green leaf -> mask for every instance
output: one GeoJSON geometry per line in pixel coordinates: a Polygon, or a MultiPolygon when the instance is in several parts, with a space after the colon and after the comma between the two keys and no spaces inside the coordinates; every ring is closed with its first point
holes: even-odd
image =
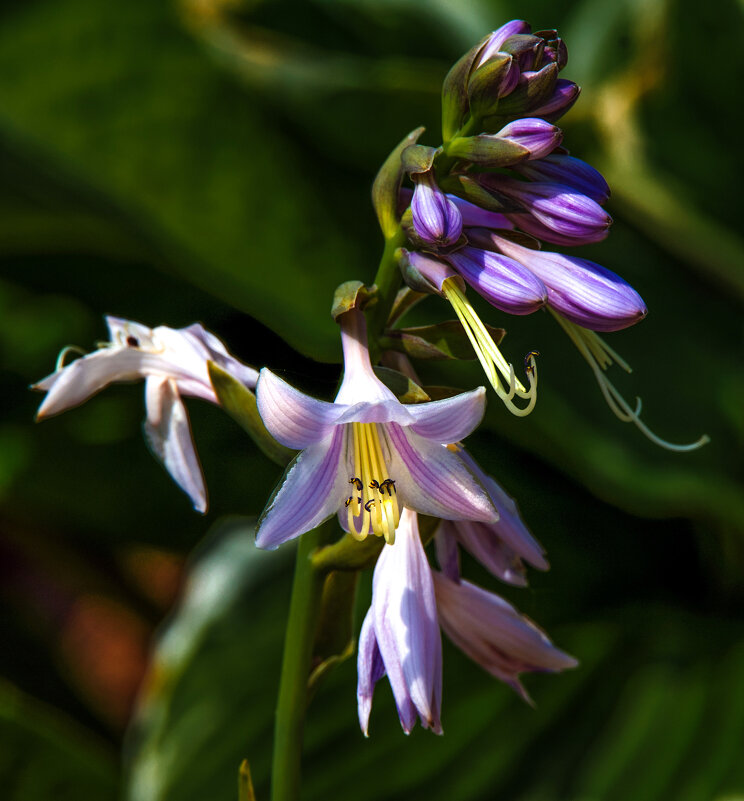
{"type": "Polygon", "coordinates": [[[115,755],[91,734],[59,712],[26,695],[4,681],[0,681],[0,775],[2,779],[2,798],[6,801],[103,801],[117,799],[117,773],[115,755]]]}
{"type": "Polygon", "coordinates": [[[295,452],[275,440],[266,428],[259,414],[255,394],[229,373],[210,361],[208,367],[210,380],[221,405],[241,426],[266,456],[279,465],[285,466],[295,457],[295,452]]]}

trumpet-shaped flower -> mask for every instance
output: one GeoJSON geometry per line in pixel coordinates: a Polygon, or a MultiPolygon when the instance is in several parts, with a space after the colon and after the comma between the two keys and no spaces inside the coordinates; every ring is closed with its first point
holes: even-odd
{"type": "Polygon", "coordinates": [[[32,387],[47,393],[37,413],[39,420],[58,414],[82,403],[111,383],[145,380],[146,411],[145,434],[150,447],[180,487],[188,494],[197,510],[203,513],[207,508],[206,490],[182,396],[198,397],[214,403],[218,401],[209,378],[207,362],[212,361],[250,388],[255,386],[258,373],[229,354],[221,341],[197,323],[179,330],[163,326],[151,329],[139,323],[107,316],[110,340],[95,351],[64,366],[64,358],[69,348],[62,352],[55,371],[32,387]]]}
{"type": "Polygon", "coordinates": [[[479,423],[484,412],[485,390],[481,388],[443,400],[404,406],[374,374],[368,351],[364,314],[353,309],[340,317],[345,373],[334,403],[317,400],[297,390],[265,368],[261,371],[257,385],[258,409],[269,432],[282,444],[302,451],[289,467],[281,484],[261,518],[257,533],[258,547],[272,548],[313,528],[340,510],[345,515],[348,530],[361,540],[371,532],[393,543],[402,506],[446,519],[471,519],[492,523],[498,516],[486,492],[459,458],[441,444],[458,441],[469,434],[479,423]]]}

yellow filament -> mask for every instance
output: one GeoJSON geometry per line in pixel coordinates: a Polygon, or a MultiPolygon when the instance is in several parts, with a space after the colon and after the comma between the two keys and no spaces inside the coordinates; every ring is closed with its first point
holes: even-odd
{"type": "Polygon", "coordinates": [[[354,537],[361,540],[366,537],[371,524],[374,535],[385,537],[386,542],[393,544],[400,516],[395,487],[388,473],[380,440],[380,433],[385,436],[384,429],[380,429],[376,423],[352,423],[354,456],[353,454],[354,472],[352,479],[358,478],[362,484],[362,488],[359,492],[352,482],[353,494],[352,499],[347,508],[347,522],[349,530],[354,537]],[[390,482],[380,489],[386,480],[390,482]],[[361,496],[361,503],[356,499],[361,496]]]}
{"type": "Polygon", "coordinates": [[[661,447],[671,451],[683,452],[694,450],[709,442],[709,436],[703,435],[695,442],[682,445],[674,444],[662,439],[652,432],[640,419],[642,404],[640,398],[636,398],[636,406],[633,410],[628,403],[607,377],[604,371],[610,366],[615,363],[627,372],[631,372],[632,368],[594,332],[573,323],[551,309],[550,311],[579,351],[592,370],[602,393],[611,411],[623,422],[632,422],[648,439],[661,447]]]}
{"type": "Polygon", "coordinates": [[[458,285],[456,279],[448,278],[442,283],[442,291],[457,315],[465,331],[490,383],[509,411],[516,416],[526,416],[534,409],[537,395],[537,370],[534,355],[530,355],[527,375],[529,386],[528,390],[517,377],[513,366],[508,363],[482,322],[458,285]],[[523,407],[517,406],[512,400],[515,396],[529,402],[523,407]],[[499,372],[508,386],[508,391],[503,387],[499,377],[499,372]]]}

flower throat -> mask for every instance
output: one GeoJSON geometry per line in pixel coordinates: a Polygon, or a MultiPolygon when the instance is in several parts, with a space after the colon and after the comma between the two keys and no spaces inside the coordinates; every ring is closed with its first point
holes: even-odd
{"type": "Polygon", "coordinates": [[[346,502],[348,529],[355,538],[362,540],[366,538],[371,524],[374,535],[385,537],[386,542],[393,544],[400,516],[396,493],[395,482],[388,474],[382,450],[377,423],[352,423],[354,473],[348,481],[352,486],[352,493],[346,502]]]}

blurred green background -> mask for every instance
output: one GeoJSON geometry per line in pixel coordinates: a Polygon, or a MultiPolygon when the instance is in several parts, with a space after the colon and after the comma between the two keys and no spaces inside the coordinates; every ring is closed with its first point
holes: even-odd
{"type": "MultiPolygon", "coordinates": [[[[690,441],[707,431],[713,441],[698,453],[677,455],[660,451],[611,416],[579,356],[546,314],[511,319],[480,306],[486,321],[509,329],[503,348],[513,358],[533,348],[541,350],[539,407],[527,420],[514,420],[495,401],[470,448],[519,501],[525,517],[548,551],[553,570],[504,593],[582,663],[561,677],[527,676],[535,710],[445,644],[443,737],[401,734],[386,681],[378,687],[369,741],[356,725],[354,659],[343,663],[320,689],[311,708],[306,736],[305,798],[555,801],[733,801],[744,797],[744,504],[741,492],[744,381],[741,332],[744,262],[740,223],[743,4],[732,0],[539,0],[526,4],[488,0],[315,0],[311,2],[16,0],[0,8],[0,347],[3,408],[0,438],[0,796],[9,801],[226,801],[236,798],[237,765],[250,758],[259,800],[267,798],[272,723],[293,549],[261,554],[251,543],[251,522],[280,474],[220,410],[193,401],[190,414],[211,494],[210,513],[200,518],[142,445],[142,387],[116,386],[82,407],[37,427],[31,422],[38,401],[27,386],[52,370],[58,349],[71,342],[90,348],[105,335],[104,312],[177,328],[199,319],[247,363],[271,366],[295,383],[328,398],[338,377],[339,338],[328,313],[332,290],[342,279],[372,280],[381,246],[368,192],[378,165],[403,134],[423,123],[425,144],[438,145],[438,88],[450,64],[485,33],[516,16],[560,30],[570,49],[566,75],[584,87],[578,104],[563,121],[566,146],[604,171],[613,189],[611,237],[583,253],[624,275],[644,296],[651,312],[641,326],[607,338],[636,368],[614,379],[628,397],[643,395],[645,422],[670,441],[690,441]]],[[[428,382],[469,387],[482,381],[474,364],[423,367],[428,382]]],[[[431,322],[453,314],[434,298],[421,311],[431,322]]],[[[500,591],[472,562],[464,563],[469,576],[500,591]]]]}

